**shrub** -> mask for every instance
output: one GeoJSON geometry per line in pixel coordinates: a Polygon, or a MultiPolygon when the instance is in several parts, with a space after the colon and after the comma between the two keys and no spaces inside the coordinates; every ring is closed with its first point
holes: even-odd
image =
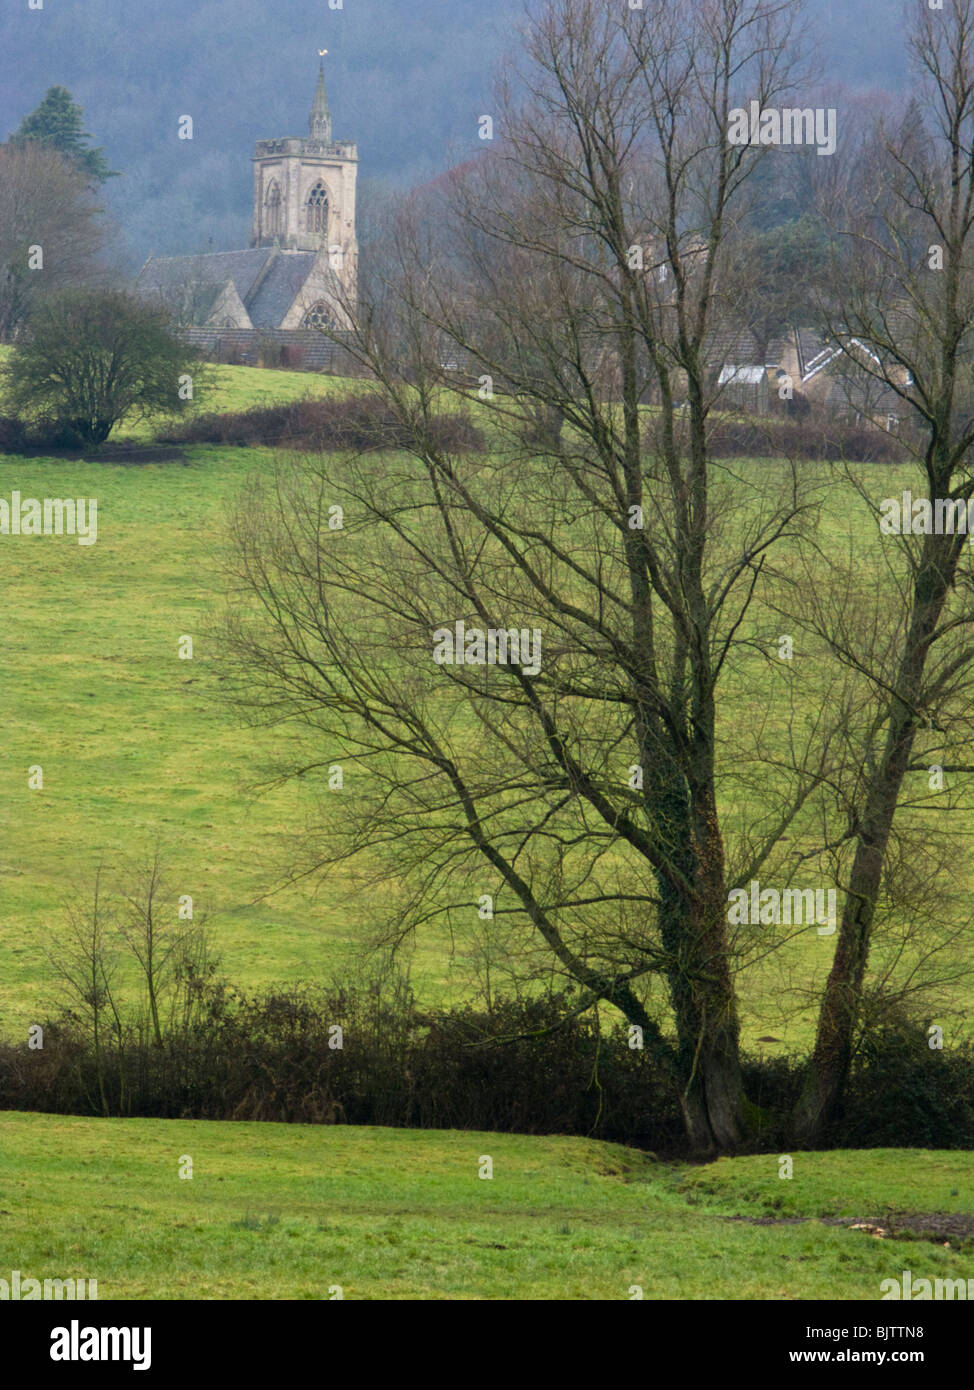
{"type": "MultiPolygon", "coordinates": [[[[897,435],[872,426],[855,426],[831,419],[820,412],[812,411],[803,417],[777,414],[760,418],[724,418],[715,420],[709,433],[709,447],[714,458],[782,458],[806,461],[901,462],[911,457],[905,441],[897,435]]],[[[650,445],[654,422],[650,418],[646,428],[646,444],[650,445]]]]}
{"type": "Polygon", "coordinates": [[[901,1009],[884,1012],[863,1034],[839,1124],[844,1144],[849,1147],[899,1145],[929,1148],[970,1147],[974,1141],[974,1049],[969,1043],[956,1049],[930,1049],[925,1022],[901,1009]]]}
{"type": "MultiPolygon", "coordinates": [[[[371,393],[332,399],[306,397],[292,402],[253,408],[247,411],[205,414],[167,427],[156,435],[157,442],[185,444],[197,443],[252,446],[291,447],[323,452],[344,450],[371,451],[403,449],[411,443],[411,433],[383,399],[371,393]]],[[[484,443],[481,433],[464,414],[445,414],[434,417],[428,428],[437,447],[452,451],[483,451],[484,443]]]]}
{"type": "Polygon", "coordinates": [[[43,418],[27,421],[14,416],[0,416],[0,453],[27,455],[64,450],[77,450],[85,446],[83,435],[73,424],[67,421],[43,418]]]}
{"type": "Polygon", "coordinates": [[[0,453],[15,454],[24,452],[27,446],[27,432],[25,423],[20,419],[16,417],[0,415],[0,453]]]}
{"type": "Polygon", "coordinates": [[[143,416],[164,410],[179,414],[188,407],[180,391],[180,378],[197,367],[192,355],[175,335],[167,313],[128,293],[104,290],[70,290],[47,296],[33,312],[5,371],[8,395],[14,411],[35,422],[52,422],[58,437],[69,444],[98,445],[124,417],[143,416]]]}
{"type": "Polygon", "coordinates": [[[306,351],[302,346],[291,344],[284,344],[281,349],[281,368],[291,370],[303,370],[306,357],[306,351]]]}
{"type": "MultiPolygon", "coordinates": [[[[405,986],[306,988],[249,996],[209,979],[201,983],[190,1023],[166,1030],[161,1047],[154,1045],[150,1026],[137,1015],[103,1041],[98,1057],[79,1018],[66,1014],[45,1027],[44,1049],[31,1052],[25,1044],[0,1046],[0,1108],[88,1114],[108,1113],[117,1115],[357,1124],[594,1136],[678,1157],[687,1151],[677,1095],[648,1052],[630,1049],[625,1025],[600,1032],[595,1016],[576,1017],[570,995],[498,1002],[490,1011],[468,1005],[423,1013],[405,986]],[[335,1024],[342,1028],[342,1048],[336,1047],[335,1024]]],[[[887,1024],[868,1037],[850,1079],[845,1109],[827,1143],[840,1147],[892,1146],[962,1148],[974,1146],[974,1051],[930,1052],[924,1034],[887,1024]]],[[[752,1149],[776,1152],[787,1140],[787,1122],[803,1081],[803,1058],[743,1058],[743,1073],[759,1130],[752,1149]]]]}

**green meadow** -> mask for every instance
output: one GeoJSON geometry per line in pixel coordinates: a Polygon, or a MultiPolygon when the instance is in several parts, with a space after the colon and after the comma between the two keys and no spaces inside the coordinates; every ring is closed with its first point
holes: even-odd
{"type": "Polygon", "coordinates": [[[739,1158],[691,1168],[657,1162],[651,1155],[596,1141],[468,1132],[145,1120],[100,1120],[0,1112],[0,1278],[95,1278],[100,1299],[330,1299],[462,1299],[627,1300],[634,1297],[731,1300],[880,1299],[882,1281],[909,1269],[916,1278],[966,1279],[971,1276],[971,1156],[966,1154],[884,1150],[793,1155],[793,1177],[781,1179],[777,1156],[739,1158]],[[925,1209],[957,1225],[949,1240],[918,1236],[897,1215],[915,1213],[920,1189],[925,1209]]]}
{"type": "MultiPolygon", "coordinates": [[[[30,496],[98,496],[98,543],[8,544],[3,553],[5,603],[4,652],[0,689],[9,716],[8,737],[0,757],[3,913],[0,934],[0,1028],[7,1035],[42,1010],[49,973],[44,941],[63,919],[65,901],[88,896],[98,863],[110,869],[161,842],[180,892],[191,893],[198,908],[215,914],[211,930],[230,977],[250,985],[325,976],[361,934],[328,885],[311,891],[264,895],[281,878],[282,836],[310,811],[294,786],[269,792],[264,788],[268,746],[260,734],[240,727],[219,701],[219,676],[201,631],[220,581],[213,565],[223,508],[250,468],[261,467],[261,451],[194,449],[191,465],[107,466],[0,459],[0,489],[30,496]],[[179,638],[194,637],[193,660],[179,659],[179,638]],[[43,769],[43,791],[28,789],[30,766],[43,769]]],[[[447,987],[451,967],[432,941],[422,967],[430,985],[447,987]]]]}
{"type": "MultiPolygon", "coordinates": [[[[392,1129],[82,1118],[0,1112],[0,1277],[95,1278],[101,1299],[368,1299],[631,1299],[877,1299],[887,1277],[968,1278],[973,1241],[971,1156],[960,1152],[877,1151],[794,1154],[792,1177],[782,1178],[777,1155],[727,1159],[703,1166],[664,1163],[632,1149],[583,1139],[392,1129]],[[933,1234],[910,1216],[919,1209],[942,1223],[933,1234]]],[[[356,966],[370,922],[368,900],[350,898],[345,877],[281,889],[289,835],[316,810],[302,784],[267,786],[266,768],[276,736],[240,725],[221,697],[221,671],[206,634],[223,589],[219,569],[225,512],[251,471],[269,467],[269,450],[194,446],[182,461],[106,463],[0,457],[0,495],[98,497],[98,544],[3,537],[0,552],[5,600],[0,692],[6,716],[0,766],[0,1037],[15,1039],[56,1007],[55,974],[46,952],[70,905],[88,897],[98,865],[114,871],[160,844],[176,887],[205,911],[226,978],[247,988],[331,979],[356,966]],[[43,790],[28,788],[28,768],[43,768],[43,790]],[[180,638],[194,638],[193,660],[179,659],[180,638]]],[[[751,1051],[807,1046],[814,1013],[776,1010],[779,998],[812,988],[829,967],[832,941],[806,933],[742,977],[744,1039],[751,1051]]],[[[363,386],[294,373],[214,367],[207,408],[229,409],[363,386]]],[[[412,948],[412,983],[422,1001],[445,1002],[468,996],[473,978],[463,943],[429,927],[412,948]]],[[[832,475],[809,464],[823,484],[822,532],[841,548],[853,545],[864,571],[881,564],[872,521],[851,490],[827,490],[832,475]]],[[[736,674],[725,708],[725,736],[760,718],[768,702],[769,662],[758,654],[736,674]]],[[[757,496],[782,466],[755,460],[729,465],[721,486],[757,496]]],[[[905,470],[875,469],[878,497],[910,484],[905,470]]],[[[119,435],[136,443],[152,436],[144,422],[119,435]]],[[[959,845],[966,845],[970,825],[954,820],[959,845]]],[[[966,893],[966,863],[959,862],[957,892],[966,893]]]]}
{"type": "MultiPolygon", "coordinates": [[[[262,449],[192,446],[181,461],[108,463],[0,457],[0,495],[98,497],[98,541],[83,547],[73,539],[1,538],[0,561],[5,597],[0,694],[7,717],[0,753],[0,1037],[21,1037],[28,1024],[50,1015],[55,976],[45,950],[64,920],[66,904],[87,898],[99,863],[111,871],[161,845],[175,885],[210,916],[210,931],[227,978],[246,987],[339,977],[357,959],[368,927],[368,899],[349,899],[346,877],[281,889],[289,833],[303,826],[315,808],[301,784],[268,787],[267,767],[275,736],[242,726],[220,697],[221,675],[205,632],[222,593],[219,566],[226,509],[252,470],[267,469],[272,455],[262,449]],[[43,791],[28,788],[28,768],[43,768],[43,791]],[[194,638],[193,660],[179,659],[180,638],[194,638]]],[[[806,1045],[815,1014],[792,1003],[827,972],[833,940],[810,932],[752,968],[742,980],[745,1044],[776,1050],[806,1045]],[[787,995],[790,1015],[779,1015],[776,1005],[787,995]],[[778,1042],[757,1044],[770,1031],[778,1042]]],[[[241,367],[213,367],[204,408],[228,410],[315,393],[366,389],[361,382],[241,367]]],[[[467,995],[472,977],[465,943],[432,926],[416,942],[409,962],[419,998],[438,1003],[467,995]]],[[[851,489],[827,491],[825,469],[806,465],[822,474],[824,533],[842,548],[854,538],[864,568],[880,564],[874,524],[851,489]]],[[[768,662],[758,655],[738,676],[725,707],[725,738],[760,716],[767,702],[768,662]]],[[[728,465],[721,486],[757,496],[782,466],[761,461],[728,465]]],[[[884,467],[871,470],[880,497],[910,483],[907,471],[884,467]]],[[[120,430],[121,440],[148,438],[148,424],[120,430]]],[[[959,846],[969,842],[970,825],[954,817],[959,846]]]]}

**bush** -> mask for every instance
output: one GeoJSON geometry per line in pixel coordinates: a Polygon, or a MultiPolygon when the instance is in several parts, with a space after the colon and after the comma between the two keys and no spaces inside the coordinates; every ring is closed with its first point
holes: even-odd
{"type": "MultiPolygon", "coordinates": [[[[408,429],[382,398],[370,393],[334,399],[307,397],[287,403],[253,408],[247,411],[205,414],[167,427],[155,435],[157,442],[179,444],[195,443],[252,446],[291,447],[323,452],[345,450],[395,450],[408,447],[413,439],[408,429]]],[[[483,435],[464,414],[444,414],[434,418],[429,429],[437,447],[454,452],[484,450],[483,435]]]]}
{"type": "Polygon", "coordinates": [[[99,1058],[78,1020],[67,1015],[45,1027],[44,1048],[35,1052],[23,1046],[0,1045],[0,1107],[62,1113],[103,1114],[102,1092],[113,1115],[482,1129],[540,1134],[579,1133],[675,1151],[683,1144],[679,1107],[646,1055],[629,1049],[625,1028],[600,1038],[595,1020],[571,1017],[564,999],[502,1003],[488,1014],[468,1007],[422,1015],[407,992],[335,989],[317,993],[307,989],[250,997],[214,984],[195,1026],[166,1036],[162,1049],[152,1045],[150,1029],[134,1023],[104,1042],[99,1058]],[[343,1029],[342,1048],[334,1047],[336,1024],[343,1029]]]}
{"type": "Polygon", "coordinates": [[[25,423],[17,417],[5,416],[0,415],[0,453],[9,454],[16,454],[24,452],[27,446],[27,431],[25,423]]]}
{"type": "MultiPolygon", "coordinates": [[[[806,461],[901,462],[911,457],[908,448],[900,436],[872,426],[853,426],[831,419],[820,412],[811,411],[804,417],[776,415],[755,419],[718,418],[712,425],[709,436],[710,451],[714,458],[780,458],[806,461]]],[[[650,420],[646,432],[646,444],[650,446],[653,424],[650,420]]]]}
{"type": "Polygon", "coordinates": [[[220,338],[216,342],[212,359],[224,365],[254,365],[253,356],[240,343],[220,338]]]}
{"type": "Polygon", "coordinates": [[[124,291],[94,290],[67,290],[43,299],[33,312],[5,371],[8,396],[14,411],[37,423],[51,422],[56,435],[68,445],[100,445],[123,418],[144,416],[164,410],[177,414],[188,408],[180,389],[180,378],[198,369],[194,357],[176,335],[167,313],[124,291]]]}
{"type": "Polygon", "coordinates": [[[306,350],[298,345],[286,344],[281,347],[281,355],[280,365],[282,369],[299,371],[304,370],[306,355],[306,350]]]}
{"type": "MultiPolygon", "coordinates": [[[[112,1033],[97,1057],[90,1037],[69,1014],[45,1027],[44,1049],[31,1052],[26,1045],[0,1045],[0,1107],[56,1113],[103,1114],[102,1087],[111,1115],[358,1124],[592,1136],[682,1157],[687,1149],[677,1095],[648,1052],[629,1049],[625,1025],[600,1033],[595,1016],[575,1017],[570,996],[499,1002],[489,1011],[468,1006],[422,1013],[405,986],[292,990],[249,996],[212,981],[204,983],[191,1025],[166,1032],[162,1047],[153,1045],[150,1029],[137,1020],[112,1033]]],[[[869,1036],[852,1073],[845,1109],[827,1143],[840,1147],[892,1146],[962,1148],[974,1146],[974,1051],[931,1052],[922,1033],[887,1025],[869,1036]]],[[[752,1148],[776,1153],[787,1140],[787,1121],[803,1081],[803,1058],[743,1059],[745,1085],[761,1128],[752,1148]]]]}
{"type": "Polygon", "coordinates": [[[974,1050],[970,1044],[951,1050],[930,1049],[925,1023],[901,1010],[882,1015],[874,1026],[867,1028],[860,1046],[840,1121],[840,1131],[847,1147],[902,1145],[927,1148],[970,1147],[974,1141],[974,1050]]]}
{"type": "Polygon", "coordinates": [[[27,421],[14,416],[0,416],[0,453],[25,455],[46,453],[63,450],[77,450],[87,446],[82,431],[67,421],[52,419],[39,419],[27,421]]]}

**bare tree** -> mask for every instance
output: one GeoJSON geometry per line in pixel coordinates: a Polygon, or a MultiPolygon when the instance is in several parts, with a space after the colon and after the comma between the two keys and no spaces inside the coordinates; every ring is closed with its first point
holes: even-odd
{"type": "Polygon", "coordinates": [[[197,914],[192,921],[181,920],[178,915],[179,896],[167,877],[161,851],[158,846],[141,864],[124,871],[118,893],[120,901],[120,933],[130,953],[137,962],[145,985],[151,1031],[156,1047],[163,1046],[163,1022],[172,1022],[172,1007],[181,1003],[180,994],[185,991],[187,973],[199,972],[205,969],[204,935],[205,919],[197,914]]]}
{"type": "Polygon", "coordinates": [[[115,984],[118,969],[117,926],[111,904],[106,902],[102,887],[103,870],[101,866],[96,873],[90,901],[86,906],[68,905],[66,932],[55,936],[46,954],[81,1012],[75,1015],[91,1033],[101,1113],[107,1116],[111,1110],[105,1085],[104,1054],[106,1035],[113,1032],[120,1046],[123,1030],[116,997],[115,984]]]}
{"type": "Polygon", "coordinates": [[[24,146],[0,145],[0,340],[8,341],[15,335],[40,296],[90,281],[96,273],[99,254],[106,238],[98,217],[98,208],[84,175],[58,152],[30,142],[24,146]]]}
{"type": "MultiPolygon", "coordinates": [[[[860,178],[841,229],[840,299],[832,330],[858,372],[866,372],[902,405],[916,449],[918,505],[929,510],[933,524],[925,534],[888,534],[887,578],[881,594],[872,593],[859,572],[853,614],[851,596],[812,604],[809,625],[827,641],[832,652],[868,684],[870,719],[861,739],[862,767],[851,806],[851,861],[844,868],[845,897],[832,967],[819,1011],[816,1042],[794,1124],[799,1142],[822,1136],[840,1103],[854,1049],[870,955],[890,878],[902,864],[904,840],[894,838],[894,823],[906,832],[919,804],[934,798],[911,791],[911,776],[971,771],[972,571],[965,527],[955,523],[974,493],[969,453],[974,440],[974,381],[971,370],[974,324],[974,8],[970,0],[948,0],[943,10],[919,9],[911,50],[922,78],[922,96],[911,103],[898,130],[880,129],[868,141],[869,159],[859,161],[860,178]]],[[[878,526],[882,515],[873,491],[858,483],[878,526]]],[[[796,584],[808,595],[814,560],[796,574],[796,584]]]]}
{"type": "Polygon", "coordinates": [[[317,747],[281,775],[343,777],[340,825],[327,813],[304,843],[295,875],[354,859],[394,942],[441,913],[456,927],[504,915],[506,955],[514,932],[525,971],[553,965],[580,990],[579,1007],[608,1001],[634,1025],[680,1095],[690,1142],[700,1151],[739,1146],[752,1127],[739,1066],[736,972],[779,942],[759,927],[729,930],[727,893],[765,867],[787,877],[809,861],[786,843],[789,826],[828,799],[833,737],[824,711],[843,708],[842,676],[824,669],[813,705],[782,670],[751,727],[724,731],[718,718],[718,687],[741,688],[770,654],[755,619],[774,548],[802,527],[812,500],[795,468],[756,478],[710,457],[711,418],[720,401],[712,343],[738,306],[727,275],[736,205],[763,150],[730,143],[729,113],[750,98],[768,106],[789,89],[793,6],[723,0],[679,12],[655,2],[638,11],[583,0],[556,0],[526,32],[529,69],[499,95],[498,151],[459,174],[432,219],[401,218],[392,270],[362,279],[357,353],[408,432],[409,449],[391,458],[282,460],[271,478],[254,481],[234,516],[227,642],[237,662],[239,696],[257,720],[298,721],[311,730],[317,747]],[[446,450],[434,421],[444,387],[473,380],[492,435],[490,458],[446,450]]]}

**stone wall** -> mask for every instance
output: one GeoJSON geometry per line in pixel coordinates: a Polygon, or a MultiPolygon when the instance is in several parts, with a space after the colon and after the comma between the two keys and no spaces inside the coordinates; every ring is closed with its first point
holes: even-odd
{"type": "Polygon", "coordinates": [[[316,331],[304,329],[217,329],[189,328],[181,330],[180,336],[188,343],[200,349],[204,356],[213,360],[255,366],[280,367],[345,376],[361,376],[366,374],[343,345],[316,331]]]}

